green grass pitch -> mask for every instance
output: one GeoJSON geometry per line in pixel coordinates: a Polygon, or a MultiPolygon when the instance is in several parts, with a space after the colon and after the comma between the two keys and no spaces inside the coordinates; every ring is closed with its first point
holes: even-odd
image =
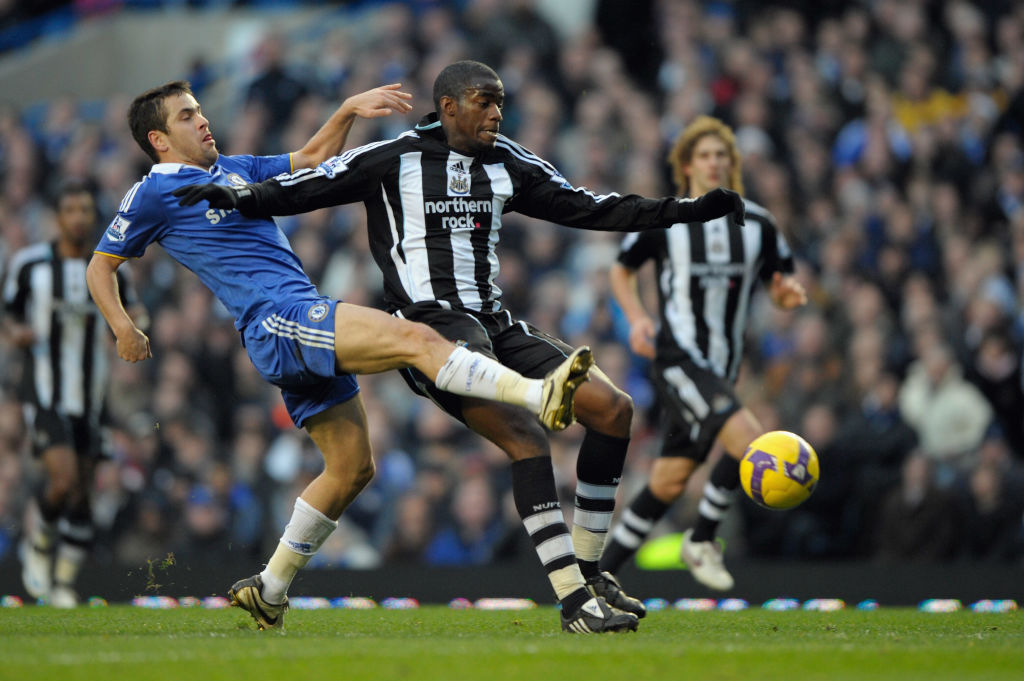
{"type": "Polygon", "coordinates": [[[307,610],[288,613],[286,632],[259,632],[243,611],[194,609],[152,610],[117,605],[64,611],[32,606],[0,610],[0,680],[44,681],[165,679],[176,681],[277,679],[282,681],[418,679],[554,680],[727,680],[758,681],[853,680],[1024,679],[1024,612],[983,614],[966,611],[938,614],[906,609],[771,612],[759,609],[736,612],[685,612],[670,610],[650,613],[636,633],[596,636],[561,634],[558,611],[548,605],[525,611],[453,610],[439,605],[414,610],[307,610]]]}

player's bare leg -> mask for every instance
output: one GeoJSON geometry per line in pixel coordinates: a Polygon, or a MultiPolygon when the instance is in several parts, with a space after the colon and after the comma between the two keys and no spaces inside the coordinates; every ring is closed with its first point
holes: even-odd
{"type": "Polygon", "coordinates": [[[573,404],[575,392],[587,379],[593,357],[588,348],[579,348],[559,367],[543,379],[529,379],[490,358],[452,343],[426,325],[396,318],[378,310],[339,302],[335,315],[335,349],[339,367],[344,373],[365,374],[403,368],[415,368],[431,379],[440,388],[460,395],[498,401],[526,408],[552,430],[562,430],[574,421],[573,404]]]}
{"type": "Polygon", "coordinates": [[[249,611],[261,629],[282,628],[284,613],[288,610],[287,590],[298,571],[305,566],[337,526],[337,519],[374,476],[374,467],[363,404],[360,395],[345,402],[331,407],[307,419],[304,425],[311,438],[323,454],[325,469],[309,484],[296,501],[292,516],[275,550],[263,572],[238,582],[229,591],[233,603],[249,611]]]}

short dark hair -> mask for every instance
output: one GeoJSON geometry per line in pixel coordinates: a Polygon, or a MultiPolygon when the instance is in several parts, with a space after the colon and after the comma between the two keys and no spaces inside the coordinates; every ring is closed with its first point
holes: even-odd
{"type": "Polygon", "coordinates": [[[69,178],[63,180],[58,183],[52,195],[52,205],[54,209],[59,209],[62,202],[66,197],[81,194],[87,194],[91,196],[95,202],[96,196],[96,186],[94,182],[88,179],[78,178],[69,178]]]}
{"type": "Polygon", "coordinates": [[[439,73],[433,84],[433,99],[435,110],[440,110],[440,99],[445,96],[457,99],[462,97],[466,89],[473,85],[475,81],[481,78],[500,80],[499,76],[492,68],[481,62],[470,60],[463,60],[449,65],[439,73]]]}
{"type": "Polygon", "coordinates": [[[158,162],[159,158],[148,138],[149,133],[152,129],[167,133],[167,112],[163,101],[168,97],[183,94],[193,94],[189,82],[182,80],[176,80],[146,91],[135,98],[129,108],[128,115],[128,120],[132,135],[139,146],[154,162],[158,162]]]}

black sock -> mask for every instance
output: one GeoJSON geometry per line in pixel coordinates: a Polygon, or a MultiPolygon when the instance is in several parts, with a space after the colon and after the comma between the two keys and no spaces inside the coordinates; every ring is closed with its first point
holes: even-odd
{"type": "Polygon", "coordinates": [[[45,553],[52,552],[58,538],[57,523],[63,509],[60,505],[54,505],[48,502],[45,496],[44,490],[40,488],[35,495],[36,503],[39,512],[38,517],[39,521],[35,532],[28,538],[36,550],[45,553]]]}
{"type": "Polygon", "coordinates": [[[713,541],[719,524],[731,505],[734,497],[733,493],[739,485],[739,461],[728,454],[723,454],[716,463],[704,488],[703,495],[698,507],[699,516],[690,539],[695,542],[713,541]]]}
{"type": "Polygon", "coordinates": [[[644,488],[621,515],[618,523],[612,533],[600,561],[600,568],[616,574],[621,567],[636,551],[642,544],[654,526],[664,515],[670,506],[655,497],[648,486],[644,488]]]}
{"type": "Polygon", "coordinates": [[[50,503],[46,498],[45,489],[40,488],[35,496],[40,515],[42,519],[46,524],[51,525],[55,524],[63,511],[63,504],[59,504],[55,505],[50,503]]]}

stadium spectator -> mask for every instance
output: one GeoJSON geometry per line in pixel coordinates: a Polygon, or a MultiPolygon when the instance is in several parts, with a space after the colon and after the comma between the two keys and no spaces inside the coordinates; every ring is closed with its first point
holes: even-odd
{"type": "Polygon", "coordinates": [[[939,562],[952,560],[960,550],[962,533],[962,511],[954,492],[937,487],[935,476],[935,461],[921,452],[914,452],[904,461],[900,486],[890,491],[881,501],[877,522],[874,528],[875,558],[884,562],[910,561],[927,562],[939,562]]]}
{"type": "Polygon", "coordinates": [[[455,488],[452,500],[451,523],[441,528],[426,547],[424,557],[427,564],[455,566],[462,565],[480,565],[490,563],[496,545],[502,538],[503,528],[498,515],[494,491],[486,475],[478,474],[464,477],[455,488]]]}
{"type": "Polygon", "coordinates": [[[281,133],[287,126],[295,109],[310,92],[310,85],[292,73],[286,62],[288,47],[286,38],[278,32],[267,34],[260,44],[254,57],[259,64],[259,71],[248,87],[245,100],[247,106],[255,109],[262,115],[264,136],[257,150],[261,153],[267,153],[271,150],[281,148],[281,133]]]}
{"type": "Polygon", "coordinates": [[[383,561],[387,564],[418,564],[424,560],[424,553],[433,536],[433,524],[434,512],[427,496],[417,491],[410,491],[398,499],[394,530],[388,540],[383,553],[383,561]]]}
{"type": "Polygon", "coordinates": [[[940,484],[950,485],[954,478],[969,470],[975,462],[974,457],[992,418],[992,408],[978,389],[963,378],[962,371],[950,348],[938,340],[933,340],[921,349],[921,358],[912,364],[899,395],[900,412],[917,433],[922,454],[931,458],[937,466],[940,484]]]}
{"type": "Polygon", "coordinates": [[[1021,529],[1022,503],[1008,496],[1003,472],[996,464],[979,464],[971,473],[968,482],[968,494],[963,536],[963,555],[970,560],[993,562],[1009,562],[1019,557],[1022,546],[1021,529]]]}

